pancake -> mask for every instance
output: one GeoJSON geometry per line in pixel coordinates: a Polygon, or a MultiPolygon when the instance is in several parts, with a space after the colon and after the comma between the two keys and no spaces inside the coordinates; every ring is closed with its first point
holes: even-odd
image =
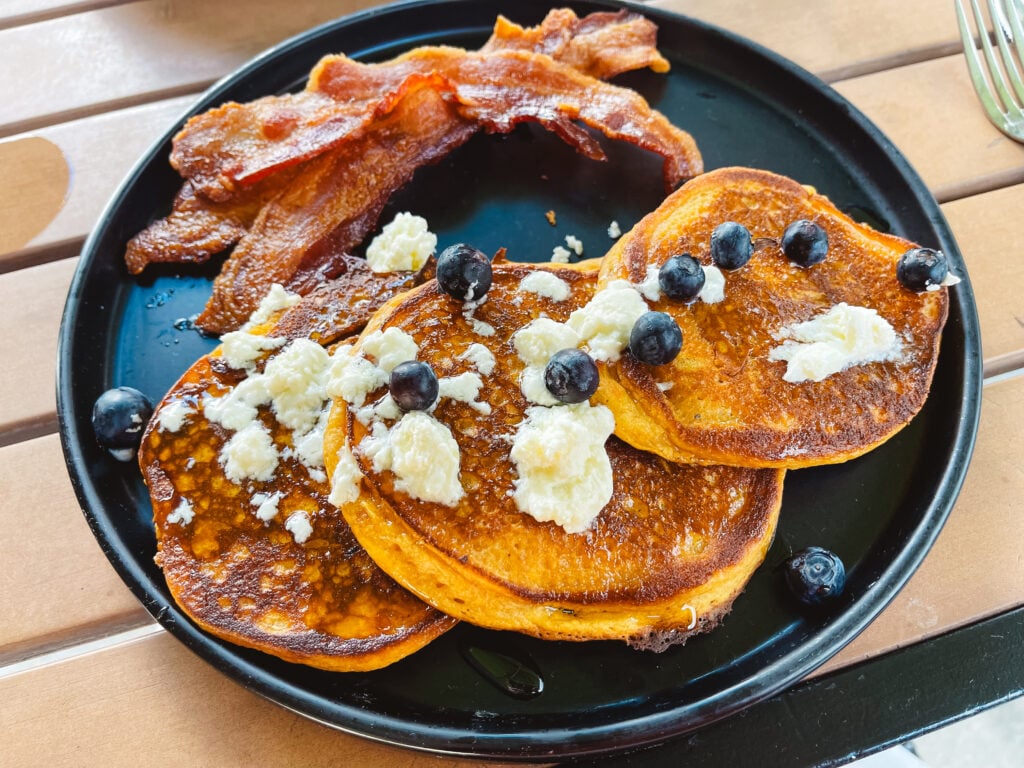
{"type": "MultiPolygon", "coordinates": [[[[226,337],[225,344],[196,362],[175,384],[157,408],[141,442],[139,462],[152,499],[159,563],[175,602],[203,629],[222,639],[294,662],[333,671],[359,671],[380,668],[417,650],[457,623],[415,598],[381,571],[357,542],[338,510],[327,501],[329,488],[319,455],[323,392],[298,375],[328,361],[326,352],[311,340],[277,335],[283,329],[296,336],[302,323],[324,330],[324,317],[334,317],[338,310],[323,292],[315,302],[308,300],[283,313],[278,308],[263,323],[250,328],[252,337],[226,337]],[[276,394],[274,405],[258,404],[246,418],[245,407],[263,399],[254,393],[254,380],[276,394]],[[298,351],[296,362],[267,383],[268,366],[298,351]],[[260,350],[260,339],[276,339],[282,346],[260,350]],[[263,434],[263,442],[239,438],[245,431],[263,434]],[[237,406],[219,409],[233,397],[237,406]]],[[[339,282],[335,301],[347,301],[354,289],[352,280],[339,282]]]]}
{"type": "Polygon", "coordinates": [[[747,265],[724,273],[724,299],[716,303],[672,300],[663,295],[649,306],[672,315],[682,330],[683,346],[677,358],[662,366],[643,365],[627,354],[605,371],[596,398],[616,414],[616,434],[635,446],[674,461],[745,466],[795,468],[848,461],[885,442],[909,422],[924,404],[937,360],[941,331],[948,312],[947,288],[915,294],[896,280],[898,258],[915,244],[852,221],[824,197],[790,179],[760,170],[728,168],[710,172],[687,183],[619,240],[604,259],[600,277],[602,288],[621,278],[639,285],[671,256],[688,252],[706,266],[711,264],[710,241],[713,228],[728,220],[748,227],[756,249],[747,265]],[[878,361],[855,364],[818,380],[786,381],[791,365],[778,357],[780,346],[793,346],[794,326],[819,317],[841,304],[873,310],[895,331],[895,347],[878,361]],[[826,231],[830,245],[825,261],[806,268],[790,263],[779,245],[787,225],[803,218],[817,223],[826,231]]]}
{"type": "Polygon", "coordinates": [[[350,357],[328,388],[336,396],[324,438],[324,455],[335,498],[359,541],[379,565],[405,587],[445,613],[481,626],[558,640],[615,639],[658,651],[718,624],[764,557],[775,530],[781,497],[783,471],[676,465],[613,438],[598,437],[595,452],[582,457],[574,450],[608,411],[585,404],[546,407],[529,402],[519,386],[525,366],[515,346],[515,333],[539,317],[561,322],[592,297],[597,264],[527,265],[495,264],[492,287],[479,307],[450,298],[434,280],[391,300],[376,314],[351,350],[336,352],[336,361],[350,357]],[[385,386],[355,387],[357,371],[389,366],[412,355],[430,364],[440,380],[441,397],[432,412],[395,410],[385,386]],[[526,421],[539,424],[546,417],[567,418],[565,434],[552,433],[553,449],[527,460],[516,453],[526,421]],[[564,300],[523,289],[525,279],[540,272],[553,274],[570,289],[564,300]],[[417,347],[384,362],[382,338],[409,335],[417,347]],[[520,511],[550,490],[557,507],[551,520],[520,511]],[[593,506],[597,518],[581,521],[574,516],[585,505],[593,506]],[[479,388],[448,386],[476,375],[479,388]],[[606,477],[594,468],[606,454],[610,472],[606,477]],[[594,492],[606,480],[606,498],[595,500],[594,492]],[[418,436],[402,425],[425,425],[418,436]],[[455,465],[447,446],[456,445],[455,465]]]}

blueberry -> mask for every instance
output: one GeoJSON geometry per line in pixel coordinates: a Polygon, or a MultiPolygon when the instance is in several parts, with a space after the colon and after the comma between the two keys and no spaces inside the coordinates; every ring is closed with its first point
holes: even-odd
{"type": "Polygon", "coordinates": [[[753,252],[753,246],[751,234],[747,228],[737,222],[727,221],[717,226],[712,233],[710,246],[712,261],[721,268],[727,270],[737,269],[745,265],[750,259],[753,252]]]}
{"type": "Polygon", "coordinates": [[[897,277],[901,284],[912,291],[919,292],[926,291],[930,285],[939,286],[944,281],[948,274],[948,264],[945,256],[941,251],[925,248],[916,248],[908,251],[901,256],[897,265],[897,277]]]}
{"type": "Polygon", "coordinates": [[[688,252],[681,255],[670,257],[659,270],[658,280],[661,291],[670,298],[680,300],[687,300],[696,297],[704,286],[705,280],[704,270],[700,263],[688,252]]]}
{"type": "Polygon", "coordinates": [[[650,365],[660,365],[668,363],[678,355],[682,345],[682,334],[678,325],[670,315],[662,312],[647,312],[638,319],[632,329],[629,341],[629,349],[635,359],[650,365]]]}
{"type": "Polygon", "coordinates": [[[140,444],[143,432],[153,412],[153,405],[140,391],[129,387],[118,387],[102,393],[94,404],[91,419],[97,442],[121,461],[130,461],[140,444]]]}
{"type": "Polygon", "coordinates": [[[389,384],[389,390],[393,400],[405,411],[427,410],[437,400],[439,391],[439,383],[436,375],[430,366],[426,363],[418,361],[406,361],[396,366],[391,372],[389,384]]]}
{"type": "Polygon", "coordinates": [[[544,371],[544,380],[547,388],[555,398],[564,403],[578,403],[588,400],[596,391],[599,381],[599,372],[596,364],[590,356],[581,350],[571,348],[561,350],[552,356],[544,371]]]}
{"type": "Polygon", "coordinates": [[[787,227],[783,235],[781,243],[783,252],[789,260],[802,267],[809,267],[822,262],[825,258],[829,247],[828,236],[825,230],[819,224],[803,219],[794,222],[787,227]]]}
{"type": "Polygon", "coordinates": [[[481,299],[490,288],[492,281],[492,269],[490,261],[484,253],[466,244],[459,243],[446,248],[438,257],[436,269],[436,278],[442,290],[460,301],[473,301],[481,299]]]}
{"type": "Polygon", "coordinates": [[[820,547],[809,547],[792,555],[784,564],[784,571],[787,585],[795,597],[805,605],[813,607],[821,606],[837,598],[842,594],[845,584],[845,569],[842,561],[835,553],[820,547]]]}

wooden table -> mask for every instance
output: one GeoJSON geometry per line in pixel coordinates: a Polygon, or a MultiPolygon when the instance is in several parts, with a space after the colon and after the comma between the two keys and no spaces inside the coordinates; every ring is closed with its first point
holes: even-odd
{"type": "MultiPolygon", "coordinates": [[[[385,746],[330,730],[260,699],[212,669],[158,627],[124,586],[99,550],[72,492],[60,450],[53,395],[57,328],[78,250],[110,193],[141,153],[205,87],[269,45],[318,23],[375,3],[368,0],[254,0],[243,5],[192,0],[8,0],[0,6],[0,313],[0,502],[4,521],[0,547],[0,762],[6,765],[133,765],[139,763],[186,765],[442,765],[454,762],[385,746]]],[[[932,553],[887,610],[813,680],[763,706],[792,712],[804,691],[828,710],[859,713],[835,723],[842,735],[832,747],[809,748],[819,724],[808,723],[801,751],[767,744],[739,752],[737,763],[782,764],[840,758],[1019,693],[1024,687],[1024,663],[1012,652],[1024,626],[1024,517],[1018,513],[1024,493],[1024,293],[1024,147],[1007,139],[986,121],[970,88],[950,0],[820,0],[656,0],[650,4],[695,16],[752,38],[820,75],[879,125],[908,157],[942,205],[967,261],[982,321],[985,383],[979,441],[963,492],[932,553]],[[860,696],[858,682],[912,669],[918,676],[859,701],[828,699],[828,687],[860,696]],[[936,647],[948,655],[983,647],[989,659],[1011,659],[999,671],[967,652],[951,670],[929,668],[936,647]],[[849,734],[908,706],[926,713],[906,725],[869,729],[847,748],[849,734]],[[966,685],[990,671],[993,683],[974,699],[967,697],[966,685]]],[[[728,721],[722,730],[688,740],[707,751],[724,738],[744,739],[743,726],[728,721]]],[[[683,742],[635,764],[675,764],[689,747],[683,742]]]]}

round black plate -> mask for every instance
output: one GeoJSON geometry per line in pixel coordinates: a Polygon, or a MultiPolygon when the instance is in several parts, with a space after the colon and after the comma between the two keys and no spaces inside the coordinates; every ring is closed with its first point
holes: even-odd
{"type": "MultiPolygon", "coordinates": [[[[966,280],[955,289],[931,396],[921,414],[893,440],[863,458],[838,466],[793,472],[787,477],[779,532],[767,559],[720,629],[659,655],[632,651],[618,643],[552,643],[460,626],[416,655],[380,672],[332,675],[218,641],[195,628],[172,602],[157,566],[149,500],[135,465],[118,463],[95,445],[88,421],[93,400],[109,386],[133,385],[157,400],[186,367],[215,344],[174,322],[198,312],[209,293],[210,273],[169,270],[131,279],[121,261],[127,239],[168,208],[180,181],[166,162],[175,125],[138,165],[116,195],[87,243],[67,303],[60,339],[58,405],[67,464],[85,513],[102,547],[135,594],[166,628],[213,665],[253,690],[295,711],[338,728],[392,743],[455,754],[538,759],[618,750],[660,740],[729,715],[801,678],[852,639],[891,599],[930,547],[957,495],[972,448],[980,402],[979,332],[971,288],[966,280]],[[786,599],[776,567],[792,551],[813,543],[838,551],[849,567],[848,591],[842,603],[826,615],[806,617],[786,599]],[[544,677],[544,692],[531,700],[513,699],[479,675],[462,654],[468,644],[528,655],[544,677]]],[[[734,35],[681,17],[637,6],[660,25],[659,45],[673,64],[670,74],[636,73],[620,78],[697,138],[708,167],[746,165],[774,170],[815,186],[853,216],[947,253],[957,274],[966,276],[964,264],[936,203],[906,161],[877,129],[827,86],[785,60],[734,35]]],[[[588,255],[601,255],[611,243],[606,230],[613,219],[626,230],[663,198],[659,161],[632,147],[608,144],[610,164],[589,162],[540,129],[520,128],[507,137],[480,135],[439,165],[421,171],[384,214],[407,209],[428,217],[442,247],[464,239],[489,252],[506,245],[513,260],[546,260],[567,233],[581,237],[588,255]],[[543,218],[549,208],[557,211],[557,228],[543,218]]],[[[194,111],[299,87],[320,55],[338,50],[366,60],[386,59],[412,46],[437,42],[477,47],[500,12],[524,24],[538,23],[549,7],[545,1],[491,0],[487,2],[422,2],[369,11],[310,31],[263,55],[207,92],[194,111]]],[[[579,14],[614,7],[606,2],[569,3],[579,14]]]]}

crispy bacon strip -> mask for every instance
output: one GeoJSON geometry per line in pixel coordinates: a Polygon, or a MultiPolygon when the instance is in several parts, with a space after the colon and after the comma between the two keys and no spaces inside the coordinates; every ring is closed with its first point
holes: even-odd
{"type": "Polygon", "coordinates": [[[583,73],[599,79],[609,79],[623,72],[647,68],[659,73],[667,72],[671,66],[656,48],[657,26],[647,18],[625,10],[614,12],[595,12],[581,19],[570,9],[552,9],[538,27],[524,28],[499,15],[491,39],[481,48],[481,52],[504,50],[528,50],[545,54],[583,73]]]}
{"type": "Polygon", "coordinates": [[[391,114],[363,136],[306,162],[302,171],[278,196],[264,207],[249,233],[242,238],[214,282],[213,295],[196,323],[208,331],[223,332],[239,327],[253,311],[272,284],[278,282],[294,292],[305,294],[342,271],[340,256],[360,242],[374,225],[389,196],[409,180],[416,168],[442,158],[476,132],[477,127],[459,116],[454,106],[445,99],[432,77],[411,81],[391,114]]]}
{"type": "Polygon", "coordinates": [[[256,182],[275,171],[310,158],[365,130],[379,114],[389,112],[388,97],[412,74],[438,73],[457,83],[472,86],[471,74],[486,71],[489,54],[512,50],[543,53],[592,77],[606,77],[646,65],[663,72],[669,65],[655,47],[656,26],[644,18],[626,12],[593,14],[581,20],[570,10],[552,11],[540,26],[526,29],[499,18],[493,35],[480,52],[472,54],[460,48],[423,47],[381,64],[360,64],[342,55],[327,56],[313,69],[305,91],[295,94],[265,97],[246,104],[230,103],[192,118],[175,138],[170,163],[204,196],[219,202],[230,198],[239,188],[256,182]],[[464,66],[466,57],[484,57],[480,61],[464,66]]]}
{"type": "Polygon", "coordinates": [[[157,220],[129,241],[126,249],[125,262],[132,274],[139,274],[150,263],[201,263],[232,246],[245,235],[262,209],[294,175],[294,169],[289,169],[264,182],[250,186],[230,200],[218,203],[199,196],[188,182],[184,184],[174,200],[171,213],[167,217],[157,220]]]}

